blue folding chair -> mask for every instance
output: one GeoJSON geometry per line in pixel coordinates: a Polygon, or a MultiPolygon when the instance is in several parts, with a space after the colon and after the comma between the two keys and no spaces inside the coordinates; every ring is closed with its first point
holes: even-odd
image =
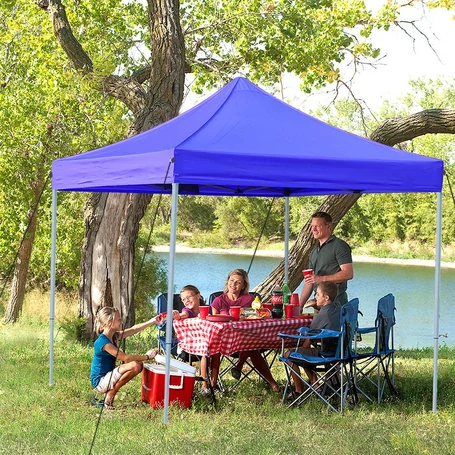
{"type": "Polygon", "coordinates": [[[391,293],[378,300],[377,313],[374,327],[358,328],[358,332],[361,336],[370,333],[375,333],[375,344],[373,350],[366,352],[357,352],[357,345],[356,347],[354,357],[356,389],[370,401],[373,401],[365,389],[365,387],[361,387],[362,382],[372,385],[377,395],[377,402],[379,403],[383,400],[386,384],[388,387],[391,395],[398,395],[395,386],[394,361],[395,348],[394,350],[393,328],[396,322],[395,315],[395,298],[391,293]]]}
{"type": "Polygon", "coordinates": [[[338,412],[338,408],[333,405],[332,401],[339,401],[339,408],[342,413],[346,403],[353,405],[358,401],[352,374],[353,368],[352,345],[355,337],[358,321],[358,308],[359,302],[356,297],[344,305],[341,310],[340,317],[340,331],[323,329],[315,331],[307,327],[303,327],[298,330],[298,335],[279,333],[283,343],[282,354],[279,359],[284,365],[287,378],[287,382],[283,396],[283,402],[287,397],[287,393],[291,388],[291,372],[297,375],[307,388],[301,395],[295,395],[289,407],[300,405],[311,396],[316,396],[329,406],[333,411],[338,412]],[[314,340],[322,340],[328,338],[336,338],[336,352],[330,352],[320,351],[318,356],[311,356],[298,352],[299,344],[307,339],[314,340]],[[297,370],[296,366],[313,370],[317,378],[316,382],[311,384],[308,379],[297,370]],[[296,350],[290,353],[288,357],[284,356],[284,344],[287,339],[294,339],[297,343],[296,350]],[[352,401],[347,401],[350,396],[352,401]]]}
{"type": "MultiPolygon", "coordinates": [[[[165,353],[166,349],[166,320],[161,324],[157,325],[158,339],[158,344],[160,353],[165,353]]],[[[166,294],[162,294],[157,297],[157,312],[158,314],[169,311],[168,310],[167,292],[166,294]]],[[[178,346],[178,340],[175,338],[173,330],[172,334],[171,355],[175,358],[179,358],[182,360],[186,361],[185,355],[179,355],[177,348],[178,346]]],[[[173,299],[173,309],[181,312],[184,306],[179,294],[174,294],[173,299]]]]}

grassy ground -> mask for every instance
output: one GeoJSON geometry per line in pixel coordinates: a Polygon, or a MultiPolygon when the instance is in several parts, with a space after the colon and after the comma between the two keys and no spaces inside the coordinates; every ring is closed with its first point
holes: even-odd
{"type": "MultiPolygon", "coordinates": [[[[442,347],[440,352],[439,375],[438,413],[431,413],[432,387],[432,349],[397,352],[396,373],[399,398],[388,400],[380,405],[361,402],[358,406],[339,415],[329,411],[316,400],[311,400],[299,409],[288,409],[281,404],[280,397],[268,390],[262,383],[252,382],[241,385],[235,393],[219,398],[216,410],[207,399],[197,399],[190,410],[171,407],[169,415],[169,424],[163,424],[163,412],[140,402],[140,378],[136,379],[126,386],[116,399],[116,411],[103,411],[89,404],[91,392],[88,377],[93,347],[64,341],[62,331],[56,331],[54,385],[49,386],[49,354],[48,327],[46,323],[28,321],[12,326],[0,326],[0,358],[2,366],[0,386],[0,454],[207,454],[217,453],[236,454],[350,454],[455,454],[455,350],[442,347]]],[[[127,352],[143,352],[157,343],[155,329],[151,328],[128,340],[127,352]]],[[[273,368],[273,375],[284,385],[284,368],[278,361],[273,368]]]]}

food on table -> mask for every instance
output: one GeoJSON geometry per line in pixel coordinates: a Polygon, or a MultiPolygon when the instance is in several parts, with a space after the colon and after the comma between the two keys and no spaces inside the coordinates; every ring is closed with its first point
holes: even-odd
{"type": "Polygon", "coordinates": [[[242,308],[240,314],[240,319],[242,320],[246,320],[246,319],[250,320],[259,319],[267,319],[271,317],[271,313],[269,309],[265,308],[253,309],[255,308],[242,308]]]}
{"type": "Polygon", "coordinates": [[[271,317],[271,312],[269,309],[265,308],[260,308],[256,310],[257,315],[262,319],[267,319],[271,317]]]}

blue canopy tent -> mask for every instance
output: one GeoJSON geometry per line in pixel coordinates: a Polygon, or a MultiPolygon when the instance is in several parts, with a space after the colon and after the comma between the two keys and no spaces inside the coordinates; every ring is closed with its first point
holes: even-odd
{"type": "MultiPolygon", "coordinates": [[[[277,197],[362,193],[434,192],[438,195],[434,330],[435,340],[435,363],[433,405],[436,409],[436,394],[439,306],[439,290],[443,161],[395,149],[341,130],[318,120],[284,103],[243,78],[236,78],[212,96],[181,115],[144,133],[90,152],[54,161],[52,167],[52,184],[54,199],[51,286],[55,280],[55,214],[57,191],[152,193],[172,193],[172,209],[168,293],[173,294],[175,239],[178,195],[254,196],[277,197]]],[[[167,419],[168,390],[165,396],[165,422],[167,419]]],[[[51,327],[53,319],[53,288],[51,294],[51,327]]],[[[168,312],[168,325],[172,322],[168,312]]]]}

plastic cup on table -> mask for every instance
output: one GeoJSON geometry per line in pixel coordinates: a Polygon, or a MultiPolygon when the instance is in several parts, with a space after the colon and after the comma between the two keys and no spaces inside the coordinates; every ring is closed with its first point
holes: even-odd
{"type": "Polygon", "coordinates": [[[308,277],[313,275],[313,269],[306,269],[302,271],[304,278],[308,277]]]}
{"type": "Polygon", "coordinates": [[[209,312],[209,307],[208,305],[204,305],[199,307],[199,317],[202,319],[206,319],[207,316],[209,312]]]}
{"type": "Polygon", "coordinates": [[[298,306],[299,304],[299,297],[298,293],[293,293],[292,295],[291,293],[290,303],[291,305],[295,305],[298,306]]]}
{"type": "Polygon", "coordinates": [[[298,293],[293,293],[291,296],[290,300],[290,304],[294,307],[293,310],[293,315],[295,316],[299,316],[300,314],[300,310],[299,297],[298,293]]]}
{"type": "Polygon", "coordinates": [[[240,317],[240,313],[241,307],[239,306],[231,306],[230,309],[230,314],[234,322],[235,321],[239,321],[240,317]]]}
{"type": "Polygon", "coordinates": [[[291,305],[289,304],[284,306],[285,312],[285,317],[286,319],[291,318],[294,316],[294,305],[291,305]]]}
{"type": "Polygon", "coordinates": [[[263,308],[269,309],[269,311],[273,311],[272,310],[273,307],[271,303],[264,303],[262,304],[263,308]]]}

